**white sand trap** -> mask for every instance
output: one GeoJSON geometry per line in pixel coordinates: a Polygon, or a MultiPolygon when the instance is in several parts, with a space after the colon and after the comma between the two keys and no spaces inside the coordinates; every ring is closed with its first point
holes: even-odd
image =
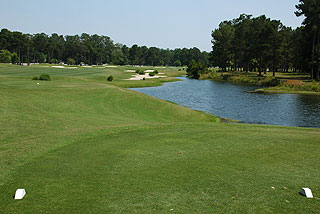
{"type": "Polygon", "coordinates": [[[106,67],[113,68],[117,68],[119,66],[104,66],[106,67]]]}
{"type": "Polygon", "coordinates": [[[147,74],[143,75],[138,75],[140,74],[133,75],[133,77],[129,79],[124,79],[127,80],[143,80],[143,78],[148,79],[152,79],[159,78],[168,77],[166,76],[159,76],[157,75],[153,76],[149,76],[148,72],[147,74]]]}
{"type": "Polygon", "coordinates": [[[67,69],[75,69],[78,67],[72,67],[58,66],[51,66],[54,68],[67,69]]]}
{"type": "Polygon", "coordinates": [[[145,78],[147,79],[160,78],[168,77],[166,76],[162,76],[154,75],[156,76],[151,76],[145,78]]]}
{"type": "Polygon", "coordinates": [[[147,70],[143,72],[147,73],[150,73],[156,71],[154,70],[147,70]]]}
{"type": "Polygon", "coordinates": [[[92,66],[82,66],[80,67],[88,68],[92,68],[92,66]]]}
{"type": "Polygon", "coordinates": [[[125,72],[133,73],[137,72],[134,70],[126,70],[125,72]]]}

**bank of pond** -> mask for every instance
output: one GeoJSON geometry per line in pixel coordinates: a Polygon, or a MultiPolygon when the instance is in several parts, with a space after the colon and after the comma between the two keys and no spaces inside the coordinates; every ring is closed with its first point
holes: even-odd
{"type": "Polygon", "coordinates": [[[231,72],[218,72],[214,69],[207,72],[208,73],[203,73],[200,77],[200,79],[205,80],[210,80],[228,82],[239,84],[248,85],[259,86],[259,88],[254,90],[259,93],[292,93],[301,94],[320,95],[320,83],[314,80],[310,81],[309,74],[303,73],[295,73],[291,72],[283,73],[277,73],[275,78],[270,72],[259,75],[255,72],[237,72],[239,71],[231,72]]]}
{"type": "Polygon", "coordinates": [[[157,98],[170,101],[189,108],[206,112],[222,118],[227,118],[245,123],[262,124],[304,127],[320,127],[320,96],[316,96],[300,94],[256,93],[247,93],[257,89],[257,86],[247,85],[242,85],[225,82],[206,80],[201,80],[189,79],[185,77],[178,77],[181,81],[166,83],[162,86],[157,87],[137,88],[132,88],[132,90],[138,91],[157,98]]]}

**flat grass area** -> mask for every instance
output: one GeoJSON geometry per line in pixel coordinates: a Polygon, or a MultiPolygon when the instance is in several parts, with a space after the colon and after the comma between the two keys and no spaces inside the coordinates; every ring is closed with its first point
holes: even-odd
{"type": "Polygon", "coordinates": [[[294,128],[271,126],[220,123],[216,117],[175,105],[125,88],[160,85],[163,81],[175,81],[174,76],[183,73],[175,68],[163,68],[161,72],[166,73],[167,79],[157,79],[141,81],[127,81],[131,74],[125,72],[129,67],[107,68],[103,67],[64,69],[45,67],[49,65],[17,66],[0,64],[0,213],[6,214],[11,213],[318,213],[320,208],[320,166],[320,129],[294,128]],[[307,199],[297,194],[302,186],[311,188],[316,199],[307,199]],[[13,196],[17,188],[26,188],[27,194],[23,200],[13,200],[13,196]],[[38,76],[43,73],[50,74],[52,81],[33,81],[31,77],[38,76]],[[113,75],[116,79],[111,83],[106,81],[107,75],[113,75]]]}

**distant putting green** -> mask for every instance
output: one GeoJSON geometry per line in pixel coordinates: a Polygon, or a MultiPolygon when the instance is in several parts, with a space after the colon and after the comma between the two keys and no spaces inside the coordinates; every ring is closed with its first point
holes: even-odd
{"type": "Polygon", "coordinates": [[[132,81],[126,80],[133,74],[125,71],[137,68],[127,66],[105,67],[54,68],[48,65],[19,66],[0,64],[0,213],[195,213],[318,213],[320,208],[320,166],[320,129],[294,128],[256,125],[220,123],[218,118],[201,112],[195,111],[127,89],[127,87],[140,87],[161,85],[164,81],[175,81],[175,76],[184,74],[176,68],[155,68],[169,77],[149,80],[132,81]],[[310,187],[316,199],[306,199],[298,194],[301,187],[310,187]],[[13,196],[17,188],[25,188],[27,193],[23,200],[14,200],[13,196]],[[44,73],[50,75],[52,81],[39,81],[31,79],[44,73]],[[115,78],[111,83],[105,80],[110,74],[115,78]]]}

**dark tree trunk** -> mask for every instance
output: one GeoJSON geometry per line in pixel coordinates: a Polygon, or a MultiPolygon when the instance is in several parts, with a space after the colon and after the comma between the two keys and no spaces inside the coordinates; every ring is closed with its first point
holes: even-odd
{"type": "Polygon", "coordinates": [[[319,48],[320,42],[320,30],[318,28],[318,30],[317,47],[316,45],[317,49],[317,55],[316,53],[317,61],[317,68],[316,75],[316,79],[319,80],[320,70],[320,64],[319,60],[320,56],[319,57],[319,52],[320,46],[319,48]]]}
{"type": "Polygon", "coordinates": [[[313,81],[314,77],[314,61],[315,47],[315,41],[316,37],[315,39],[316,36],[314,31],[313,42],[312,52],[311,61],[311,78],[313,81]]]}

